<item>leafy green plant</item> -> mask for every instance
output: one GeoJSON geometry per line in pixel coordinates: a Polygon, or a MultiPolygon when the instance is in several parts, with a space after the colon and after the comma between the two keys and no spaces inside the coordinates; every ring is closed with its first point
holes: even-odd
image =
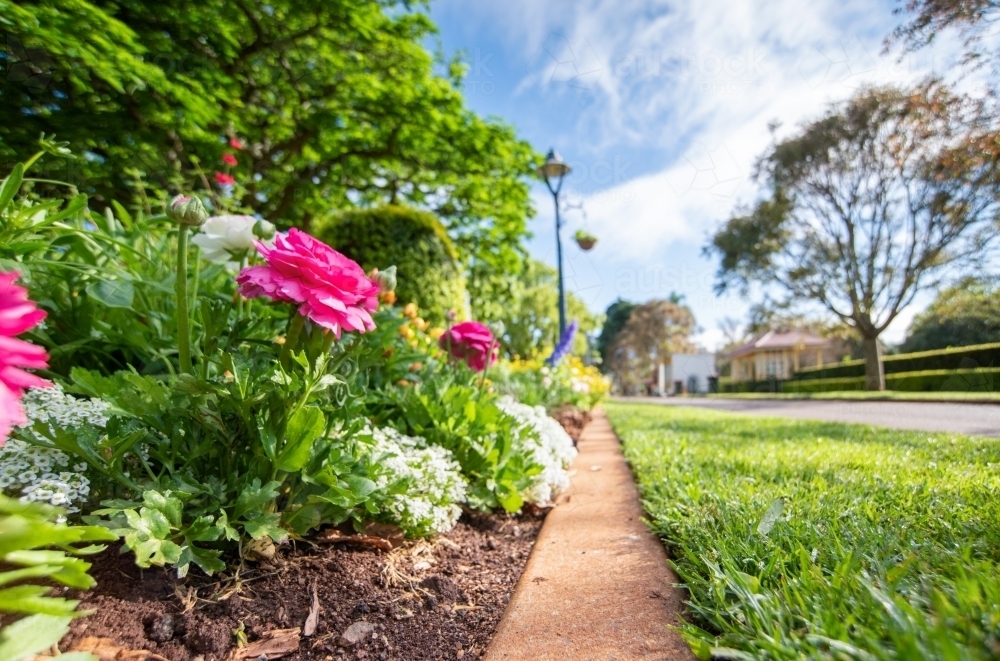
{"type": "Polygon", "coordinates": [[[606,407],[638,478],[653,527],[664,540],[689,594],[687,622],[680,629],[699,658],[776,659],[996,659],[997,624],[1000,620],[1000,506],[996,497],[1000,448],[994,440],[874,428],[866,426],[748,417],[691,409],[611,404],[606,407]]]}
{"type": "Polygon", "coordinates": [[[439,372],[422,383],[413,386],[390,388],[378,395],[380,400],[370,405],[378,421],[385,426],[391,426],[406,434],[423,437],[432,443],[450,450],[469,481],[468,502],[473,507],[486,510],[501,507],[510,512],[519,511],[523,504],[521,493],[530,483],[530,477],[542,471],[521,448],[517,435],[524,433],[518,421],[497,407],[497,396],[473,384],[475,375],[462,364],[452,370],[439,372]]]}
{"type": "MultiPolygon", "coordinates": [[[[0,576],[0,611],[26,616],[0,629],[0,659],[15,661],[28,659],[58,643],[66,632],[72,619],[89,613],[76,610],[79,601],[60,597],[48,596],[54,583],[81,590],[91,588],[96,582],[87,574],[90,564],[81,558],[102,551],[105,547],[94,542],[114,541],[117,537],[104,528],[92,526],[72,526],[56,522],[63,512],[59,509],[36,503],[24,503],[0,495],[0,560],[4,564],[0,576]],[[50,585],[40,585],[28,582],[40,579],[47,581],[50,585]]],[[[71,653],[60,656],[68,661],[88,661],[94,658],[89,654],[71,653]]]]}

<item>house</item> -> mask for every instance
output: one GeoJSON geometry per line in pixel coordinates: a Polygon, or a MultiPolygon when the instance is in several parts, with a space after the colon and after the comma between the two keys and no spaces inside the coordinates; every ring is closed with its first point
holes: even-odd
{"type": "Polygon", "coordinates": [[[660,395],[664,396],[668,393],[676,394],[689,393],[693,394],[711,392],[711,380],[718,377],[716,366],[716,355],[712,353],[699,353],[697,354],[671,354],[669,364],[663,363],[659,364],[657,376],[657,389],[660,395]]]}
{"type": "Polygon", "coordinates": [[[735,349],[728,354],[731,364],[731,382],[790,378],[792,374],[802,368],[824,364],[824,351],[832,347],[832,341],[803,331],[770,331],[759,338],[735,349]]]}

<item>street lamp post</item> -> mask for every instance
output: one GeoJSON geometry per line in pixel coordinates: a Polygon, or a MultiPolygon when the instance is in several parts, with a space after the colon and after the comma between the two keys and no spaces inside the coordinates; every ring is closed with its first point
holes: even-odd
{"type": "Polygon", "coordinates": [[[559,320],[559,337],[561,338],[566,328],[566,316],[562,257],[561,238],[561,225],[559,202],[559,196],[564,176],[571,172],[571,168],[562,161],[554,149],[550,149],[546,157],[546,161],[537,170],[538,174],[543,178],[554,199],[557,256],[558,268],[558,298],[559,320]]]}

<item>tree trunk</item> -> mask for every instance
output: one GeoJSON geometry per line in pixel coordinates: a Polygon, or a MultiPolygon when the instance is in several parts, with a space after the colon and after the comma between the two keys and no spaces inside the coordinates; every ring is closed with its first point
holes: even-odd
{"type": "Polygon", "coordinates": [[[865,366],[866,380],[865,389],[868,391],[885,391],[885,377],[880,344],[877,337],[863,337],[863,343],[865,354],[865,366]]]}

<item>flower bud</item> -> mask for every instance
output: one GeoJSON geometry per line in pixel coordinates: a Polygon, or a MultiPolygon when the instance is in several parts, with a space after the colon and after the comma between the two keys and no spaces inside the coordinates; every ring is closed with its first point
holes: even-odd
{"type": "Polygon", "coordinates": [[[379,285],[380,291],[385,293],[392,292],[396,289],[397,283],[396,270],[396,266],[394,265],[375,273],[373,280],[379,285]]]}
{"type": "Polygon", "coordinates": [[[253,234],[258,238],[266,241],[274,237],[276,230],[275,226],[267,220],[259,219],[254,225],[252,229],[253,234]]]}
{"type": "Polygon", "coordinates": [[[175,222],[182,225],[192,227],[199,227],[206,221],[209,215],[199,198],[181,195],[177,195],[171,201],[168,206],[166,213],[169,218],[175,222]]]}

